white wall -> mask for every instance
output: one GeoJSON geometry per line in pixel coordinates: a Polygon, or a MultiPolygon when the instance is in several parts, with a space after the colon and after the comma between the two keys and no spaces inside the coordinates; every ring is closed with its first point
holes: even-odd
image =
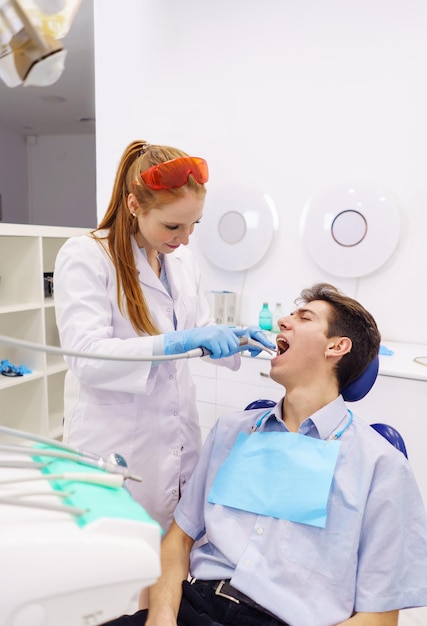
{"type": "Polygon", "coordinates": [[[31,136],[27,138],[29,194],[29,223],[35,224],[74,227],[95,227],[97,223],[96,210],[96,144],[94,135],[66,135],[62,136],[31,136]]]}
{"type": "Polygon", "coordinates": [[[26,223],[28,220],[28,193],[26,147],[25,140],[21,135],[5,128],[0,127],[0,193],[2,197],[2,216],[1,221],[12,223],[26,223]]]}
{"type": "Polygon", "coordinates": [[[2,221],[6,223],[30,223],[34,224],[76,227],[95,227],[97,222],[96,203],[96,146],[95,135],[36,136],[28,138],[6,128],[0,127],[0,193],[2,197],[2,221]]]}
{"type": "Polygon", "coordinates": [[[262,0],[217,0],[213,2],[161,0],[122,0],[120,6],[95,0],[95,37],[98,218],[104,214],[119,157],[129,140],[138,138],[177,146],[191,153],[206,157],[210,167],[209,189],[219,189],[232,180],[237,187],[257,187],[271,193],[282,217],[278,236],[264,259],[247,273],[219,271],[205,259],[195,236],[191,244],[200,259],[206,289],[231,289],[242,294],[241,323],[256,323],[262,301],[281,301],[289,309],[301,288],[325,279],[360,299],[375,315],[385,340],[427,343],[426,304],[427,230],[426,123],[427,93],[424,83],[427,42],[425,35],[427,4],[422,0],[323,0],[262,0]],[[324,185],[361,181],[383,184],[395,194],[402,213],[402,232],[397,250],[382,268],[361,279],[340,279],[319,269],[309,256],[299,236],[300,215],[311,193],[324,185]]]}

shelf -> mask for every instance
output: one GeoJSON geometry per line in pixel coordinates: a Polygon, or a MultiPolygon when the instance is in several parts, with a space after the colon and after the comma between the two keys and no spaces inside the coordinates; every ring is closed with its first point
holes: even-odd
{"type": "Polygon", "coordinates": [[[5,237],[1,239],[0,256],[0,306],[11,305],[22,305],[29,302],[36,302],[40,305],[42,297],[41,285],[43,279],[38,261],[40,257],[40,240],[29,237],[5,237]]]}
{"type": "MultiPolygon", "coordinates": [[[[10,338],[15,338],[20,341],[43,344],[43,327],[42,310],[28,310],[16,311],[13,313],[6,313],[1,316],[1,334],[10,338]]],[[[16,366],[23,365],[32,371],[40,370],[44,370],[45,366],[45,357],[44,353],[18,346],[14,346],[0,343],[0,360],[7,359],[16,366]]]]}
{"type": "Polygon", "coordinates": [[[40,308],[40,304],[37,302],[23,302],[19,303],[13,303],[6,305],[0,305],[0,315],[9,313],[13,313],[23,311],[37,310],[40,308]]]}
{"type": "Polygon", "coordinates": [[[46,435],[48,433],[47,410],[47,403],[45,386],[45,382],[43,378],[27,380],[25,384],[12,386],[1,390],[1,400],[2,404],[1,421],[2,425],[28,432],[46,435]]]}
{"type": "Polygon", "coordinates": [[[33,371],[29,374],[24,374],[23,376],[11,377],[0,375],[0,390],[19,385],[25,384],[31,381],[39,379],[43,379],[44,375],[44,371],[40,370],[38,371],[33,371]]]}
{"type": "MultiPolygon", "coordinates": [[[[56,325],[54,296],[46,297],[44,287],[44,272],[53,273],[58,251],[69,237],[89,233],[87,229],[0,223],[0,335],[34,344],[59,347],[60,343],[56,325]]],[[[19,377],[0,376],[0,424],[47,436],[60,437],[62,432],[64,381],[67,366],[62,356],[49,354],[41,350],[0,343],[0,360],[6,359],[15,365],[26,365],[32,372],[19,377]]]]}
{"type": "Polygon", "coordinates": [[[67,371],[67,365],[63,359],[61,358],[63,357],[58,357],[58,361],[56,362],[51,362],[47,365],[46,370],[46,375],[48,376],[67,371]]]}

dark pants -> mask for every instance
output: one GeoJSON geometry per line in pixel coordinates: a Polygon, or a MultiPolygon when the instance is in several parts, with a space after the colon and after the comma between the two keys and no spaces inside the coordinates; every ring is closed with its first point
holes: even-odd
{"type": "MultiPolygon", "coordinates": [[[[183,595],[177,621],[178,626],[287,626],[283,622],[242,603],[238,604],[225,598],[216,595],[213,589],[209,586],[199,582],[191,585],[188,581],[183,581],[183,595]]],[[[106,626],[144,626],[148,611],[142,610],[130,616],[124,616],[103,625],[106,626]]]]}

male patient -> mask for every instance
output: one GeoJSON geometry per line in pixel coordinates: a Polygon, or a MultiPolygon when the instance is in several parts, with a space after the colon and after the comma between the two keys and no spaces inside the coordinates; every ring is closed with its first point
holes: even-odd
{"type": "Polygon", "coordinates": [[[175,520],[162,543],[162,577],[149,591],[149,609],[114,620],[110,625],[183,626],[397,626],[399,609],[427,605],[427,521],[420,494],[405,456],[348,409],[339,391],[359,377],[379,353],[380,335],[373,317],[359,303],[323,282],[303,291],[294,312],[279,321],[278,355],[271,360],[271,377],[286,389],[284,397],[272,410],[258,409],[227,414],[218,420],[207,438],[198,464],[175,513],[175,520]]]}

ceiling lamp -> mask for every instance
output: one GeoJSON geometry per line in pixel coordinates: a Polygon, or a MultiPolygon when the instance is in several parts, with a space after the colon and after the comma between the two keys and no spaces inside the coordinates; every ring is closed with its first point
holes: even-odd
{"type": "Polygon", "coordinates": [[[81,0],[0,0],[0,79],[9,87],[15,87],[21,84],[40,86],[47,86],[56,82],[62,74],[64,67],[66,51],[58,40],[63,38],[68,32],[80,4],[81,0]]]}

